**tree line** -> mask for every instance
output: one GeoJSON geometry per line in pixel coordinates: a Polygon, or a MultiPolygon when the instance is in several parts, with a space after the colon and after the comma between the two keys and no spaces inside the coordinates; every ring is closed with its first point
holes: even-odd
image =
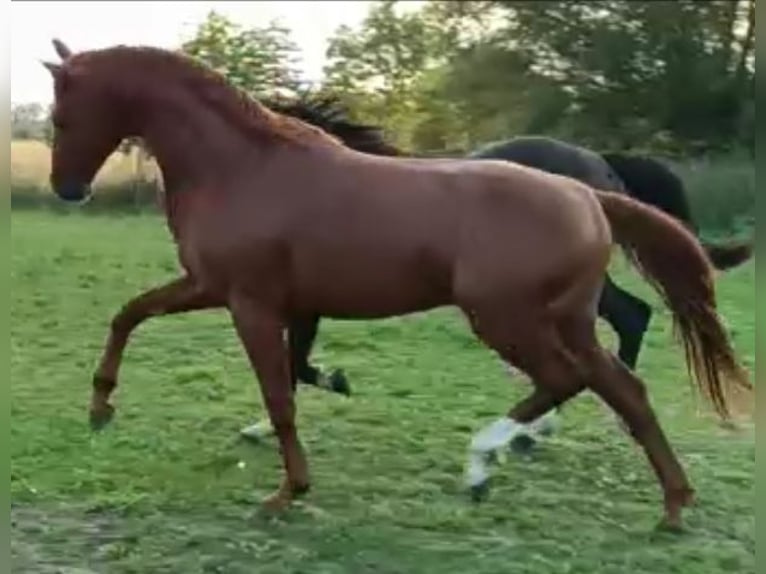
{"type": "MultiPolygon", "coordinates": [[[[755,0],[608,0],[573,2],[566,0],[527,1],[521,0],[456,2],[435,0],[422,5],[386,0],[373,3],[367,16],[358,27],[340,27],[329,41],[322,81],[311,85],[299,73],[300,52],[287,29],[274,23],[248,29],[212,11],[180,49],[225,73],[234,85],[259,98],[291,97],[300,92],[331,93],[342,99],[357,120],[382,126],[393,143],[417,152],[475,148],[482,143],[523,134],[544,134],[600,149],[640,150],[666,154],[699,155],[733,150],[754,151],[755,97],[755,0]]],[[[45,110],[28,106],[14,109],[12,126],[15,137],[49,138],[45,110]]]]}

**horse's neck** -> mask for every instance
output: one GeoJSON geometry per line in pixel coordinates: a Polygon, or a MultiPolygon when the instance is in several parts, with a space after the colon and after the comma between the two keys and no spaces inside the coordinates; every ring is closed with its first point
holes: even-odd
{"type": "Polygon", "coordinates": [[[158,162],[167,192],[171,193],[181,188],[210,185],[238,170],[237,164],[245,153],[255,152],[255,143],[248,141],[242,132],[228,122],[219,114],[186,93],[174,99],[149,97],[141,118],[140,135],[158,162]]]}

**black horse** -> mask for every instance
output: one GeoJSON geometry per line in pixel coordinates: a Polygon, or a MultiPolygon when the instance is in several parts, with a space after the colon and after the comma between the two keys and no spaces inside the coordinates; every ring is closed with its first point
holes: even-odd
{"type": "MultiPolygon", "coordinates": [[[[662,162],[648,157],[615,153],[600,154],[584,148],[550,138],[526,136],[488,145],[467,156],[476,159],[501,159],[577,179],[596,188],[626,193],[677,218],[696,231],[682,181],[662,162]]],[[[269,103],[272,109],[315,125],[339,138],[349,147],[370,154],[395,156],[408,155],[387,143],[380,128],[350,121],[345,108],[334,97],[303,97],[294,101],[269,103]]],[[[607,274],[599,305],[599,315],[609,322],[619,337],[619,357],[631,370],[635,368],[643,339],[653,311],[646,302],[615,284],[607,274]]],[[[293,378],[295,382],[319,386],[343,394],[350,394],[350,387],[342,370],[333,370],[328,377],[318,368],[310,364],[309,356],[318,332],[320,317],[305,317],[292,323],[289,332],[293,378]]],[[[752,254],[752,242],[726,245],[704,245],[717,269],[727,269],[745,262],[752,254]]],[[[258,423],[242,430],[244,435],[253,438],[262,436],[269,428],[258,423]]]]}

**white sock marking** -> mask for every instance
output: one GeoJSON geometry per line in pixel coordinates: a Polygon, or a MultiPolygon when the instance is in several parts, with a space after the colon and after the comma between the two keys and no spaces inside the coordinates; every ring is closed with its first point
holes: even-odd
{"type": "Polygon", "coordinates": [[[489,473],[486,462],[487,453],[506,447],[514,437],[524,430],[525,425],[519,423],[508,417],[503,417],[486,426],[474,435],[470,444],[465,473],[466,483],[470,486],[477,486],[489,478],[489,473]]]}
{"type": "Polygon", "coordinates": [[[507,445],[522,428],[524,426],[508,417],[503,417],[493,422],[486,426],[474,435],[470,447],[472,451],[487,453],[507,445]]]}
{"type": "Polygon", "coordinates": [[[273,427],[268,419],[264,419],[246,427],[240,430],[240,434],[249,438],[256,439],[262,439],[274,433],[273,427]]]}
{"type": "Polygon", "coordinates": [[[509,377],[514,377],[518,374],[518,370],[514,367],[511,365],[507,363],[505,363],[505,368],[507,373],[509,377]]]}

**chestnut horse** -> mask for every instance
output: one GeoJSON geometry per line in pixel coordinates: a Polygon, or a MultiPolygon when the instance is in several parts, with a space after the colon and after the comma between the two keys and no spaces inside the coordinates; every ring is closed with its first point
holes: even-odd
{"type": "MultiPolygon", "coordinates": [[[[731,418],[736,391],[753,392],[748,377],[737,361],[716,311],[712,265],[696,237],[671,217],[619,194],[597,191],[577,181],[507,162],[376,157],[349,149],[318,128],[274,112],[230,86],[222,76],[191,59],[167,50],[119,46],[75,54],[57,41],[62,64],[45,63],[53,76],[55,97],[51,184],[58,197],[71,203],[87,200],[96,171],[125,137],[141,137],[157,159],[167,189],[166,216],[186,277],[173,286],[173,298],[226,306],[255,373],[279,442],[285,471],[280,488],[263,502],[266,508],[279,511],[310,488],[308,465],[297,431],[286,328],[292,320],[309,315],[348,319],[383,318],[448,306],[461,308],[477,337],[509,363],[527,373],[535,386],[531,394],[474,436],[468,451],[466,478],[471,491],[483,491],[488,479],[486,457],[509,442],[524,424],[590,388],[623,418],[651,462],[664,493],[664,525],[680,528],[682,509],[694,499],[692,488],[651,407],[643,382],[598,342],[595,329],[597,303],[614,241],[624,247],[671,308],[695,381],[722,419],[731,418]]],[[[115,415],[109,400],[115,381],[95,380],[90,405],[91,425],[99,429],[115,415]]],[[[158,313],[163,311],[162,296],[154,300],[158,313]]]]}
{"type": "MultiPolygon", "coordinates": [[[[592,187],[607,191],[619,191],[661,210],[677,219],[697,234],[683,183],[665,163],[646,156],[617,153],[600,154],[592,150],[550,137],[525,135],[490,143],[467,155],[470,159],[495,159],[509,161],[576,179],[592,187]]],[[[347,146],[366,153],[393,156],[415,155],[403,151],[385,141],[381,127],[351,122],[348,111],[336,96],[305,94],[295,99],[268,101],[266,106],[277,112],[295,117],[320,128],[339,138],[347,146]]],[[[642,342],[653,312],[648,303],[619,286],[607,273],[597,311],[613,328],[619,340],[617,357],[631,369],[635,369],[642,342]]],[[[333,369],[328,375],[309,362],[309,356],[318,332],[320,317],[291,324],[289,332],[292,341],[291,358],[298,381],[348,395],[350,391],[350,385],[342,369],[333,369]]],[[[739,242],[719,243],[701,242],[717,270],[726,270],[744,263],[752,256],[752,240],[739,242]]],[[[527,450],[535,444],[535,436],[542,430],[550,430],[553,417],[544,417],[531,424],[512,444],[515,450],[527,450]]],[[[258,439],[273,431],[264,420],[241,429],[245,438],[258,439]]],[[[149,317],[141,314],[141,306],[128,303],[127,310],[139,321],[149,317]]]]}

